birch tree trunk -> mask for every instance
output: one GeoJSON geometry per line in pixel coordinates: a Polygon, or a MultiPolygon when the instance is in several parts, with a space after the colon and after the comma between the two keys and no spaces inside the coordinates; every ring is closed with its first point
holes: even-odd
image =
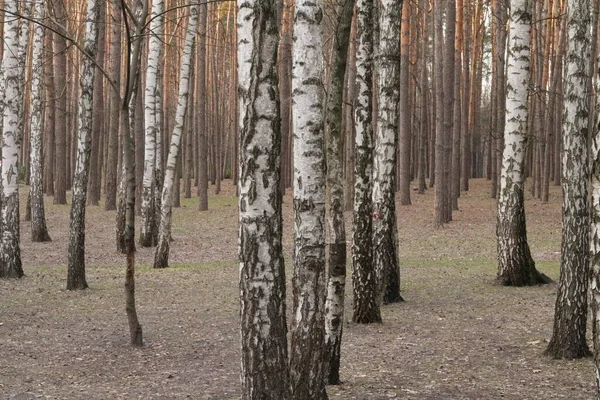
{"type": "Polygon", "coordinates": [[[528,101],[531,17],[530,2],[526,0],[511,0],[510,25],[508,49],[506,119],[504,135],[505,139],[499,192],[497,228],[499,268],[497,278],[499,284],[507,286],[516,286],[531,285],[548,282],[548,278],[536,270],[527,241],[523,191],[524,165],[528,111],[528,101]]]}
{"type": "Polygon", "coordinates": [[[397,227],[394,198],[396,154],[396,134],[398,126],[399,78],[400,31],[402,6],[403,1],[393,0],[381,0],[379,4],[379,40],[375,55],[375,64],[377,72],[377,114],[373,170],[373,191],[372,195],[373,209],[373,261],[378,282],[378,298],[386,304],[403,301],[400,295],[400,276],[398,254],[397,227]]]}
{"type": "Polygon", "coordinates": [[[325,168],[323,120],[324,95],[323,90],[323,0],[297,0],[295,9],[292,93],[293,100],[294,168],[294,216],[295,222],[293,295],[295,320],[293,325],[290,362],[290,384],[292,399],[326,399],[324,357],[325,344],[324,319],[325,295],[325,168]]]}
{"type": "Polygon", "coordinates": [[[240,108],[239,127],[241,133],[239,159],[239,216],[240,304],[242,371],[242,399],[289,399],[289,380],[287,344],[285,268],[282,250],[282,216],[281,193],[279,189],[280,171],[280,144],[281,140],[277,67],[277,53],[278,45],[276,1],[238,1],[238,91],[240,108]]]}
{"type": "MultiPolygon", "coordinates": [[[[32,61],[33,63],[31,75],[31,122],[30,133],[31,137],[30,158],[30,175],[31,223],[31,230],[32,242],[42,242],[51,241],[46,224],[43,190],[42,167],[42,147],[43,105],[42,101],[44,96],[43,86],[44,48],[44,27],[37,23],[34,28],[32,61]]],[[[34,1],[34,10],[32,15],[39,19],[43,20],[45,16],[45,5],[40,1],[34,1]]]]}
{"type": "Polygon", "coordinates": [[[545,353],[555,358],[579,358],[591,355],[586,340],[587,304],[587,291],[589,275],[589,217],[590,207],[588,197],[588,146],[587,148],[589,105],[588,94],[590,74],[589,63],[591,45],[590,32],[590,0],[567,0],[567,51],[565,59],[564,80],[562,180],[563,196],[561,264],[558,290],[555,311],[553,334],[545,353]]]}
{"type": "Polygon", "coordinates": [[[93,122],[92,116],[94,92],[95,64],[94,58],[97,50],[99,8],[101,3],[96,0],[88,0],[87,4],[86,31],[83,43],[83,48],[86,54],[83,58],[80,79],[81,95],[79,101],[79,107],[77,149],[77,154],[72,189],[73,193],[70,214],[70,223],[68,257],[67,290],[79,290],[88,288],[85,276],[85,217],[90,161],[91,140],[93,122]]]}
{"type": "Polygon", "coordinates": [[[357,26],[356,70],[355,137],[355,171],[352,252],[353,271],[352,276],[354,300],[353,305],[353,323],[368,323],[381,322],[380,304],[377,300],[376,277],[373,263],[372,236],[372,178],[373,156],[373,42],[374,5],[373,0],[358,0],[356,6],[357,26]]]}
{"type": "Polygon", "coordinates": [[[592,138],[591,182],[591,233],[590,237],[591,277],[591,288],[592,329],[595,373],[596,379],[596,398],[600,400],[600,129],[596,129],[595,133],[592,138]]]}
{"type": "Polygon", "coordinates": [[[177,170],[177,162],[179,154],[180,141],[183,130],[190,86],[189,84],[193,50],[193,46],[195,42],[196,28],[198,21],[198,6],[193,4],[190,8],[190,15],[185,39],[181,64],[178,101],[173,132],[171,136],[170,149],[166,166],[161,205],[161,216],[158,241],[154,259],[154,268],[164,268],[168,267],[168,260],[171,235],[172,209],[172,201],[174,180],[180,178],[176,176],[177,170]]]}
{"type": "MultiPolygon", "coordinates": [[[[21,89],[24,78],[20,73],[18,54],[19,42],[19,18],[7,18],[4,25],[4,58],[2,63],[4,91],[3,89],[4,102],[2,122],[2,196],[1,200],[2,214],[2,237],[0,263],[0,278],[19,278],[23,276],[20,248],[19,197],[18,177],[20,148],[22,139],[22,133],[19,128],[19,118],[23,100],[21,89]]],[[[18,14],[17,2],[10,1],[5,5],[7,14],[13,16],[18,14]]]]}
{"type": "Polygon", "coordinates": [[[156,138],[161,134],[161,109],[160,93],[161,83],[160,62],[162,61],[163,49],[162,45],[164,29],[164,0],[153,0],[150,27],[150,34],[145,93],[145,156],[141,206],[140,243],[141,247],[150,247],[156,245],[157,229],[154,200],[156,187],[156,138]]]}
{"type": "Polygon", "coordinates": [[[331,62],[331,80],[327,97],[325,128],[325,135],[327,142],[327,196],[329,203],[329,214],[328,221],[330,229],[328,279],[325,312],[325,331],[327,374],[328,384],[340,384],[339,374],[344,311],[345,288],[346,278],[346,237],[344,215],[344,178],[343,174],[344,162],[343,98],[347,59],[354,5],[354,0],[346,0],[336,6],[336,17],[331,62]]]}

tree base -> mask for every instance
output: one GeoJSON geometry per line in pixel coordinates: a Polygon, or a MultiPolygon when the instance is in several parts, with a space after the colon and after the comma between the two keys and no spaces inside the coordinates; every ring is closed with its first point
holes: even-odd
{"type": "Polygon", "coordinates": [[[546,275],[535,270],[535,273],[531,274],[525,280],[522,276],[520,279],[515,279],[511,276],[497,276],[492,284],[499,286],[512,286],[516,287],[541,285],[553,283],[554,282],[551,278],[546,275]]]}
{"type": "Polygon", "coordinates": [[[566,346],[562,345],[561,341],[552,339],[543,354],[554,359],[564,359],[568,360],[584,358],[590,357],[594,354],[590,350],[586,342],[576,346],[566,346]]]}

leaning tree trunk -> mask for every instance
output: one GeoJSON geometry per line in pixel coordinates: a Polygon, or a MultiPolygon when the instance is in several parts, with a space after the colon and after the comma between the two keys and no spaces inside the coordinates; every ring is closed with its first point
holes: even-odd
{"type": "Polygon", "coordinates": [[[344,195],[343,156],[344,152],[343,137],[344,133],[343,126],[343,99],[347,57],[354,6],[354,0],[346,0],[336,7],[337,22],[333,38],[333,46],[331,60],[331,80],[328,91],[326,109],[325,134],[327,142],[327,182],[329,206],[329,224],[330,228],[329,259],[327,291],[325,310],[325,338],[326,346],[325,353],[328,370],[328,384],[340,384],[339,374],[343,323],[346,274],[346,236],[344,218],[344,195]]]}
{"type": "Polygon", "coordinates": [[[590,28],[590,0],[569,0],[567,4],[567,25],[568,29],[567,50],[565,61],[564,82],[562,179],[563,197],[561,262],[559,283],[555,311],[553,334],[545,353],[555,358],[579,358],[591,355],[586,340],[587,304],[587,290],[589,275],[589,213],[590,207],[588,197],[588,149],[587,145],[588,129],[589,102],[588,98],[589,61],[591,45],[589,32],[590,28]]]}
{"type": "Polygon", "coordinates": [[[85,276],[85,215],[90,162],[91,139],[93,123],[92,118],[92,112],[94,92],[95,63],[93,59],[96,55],[98,32],[98,21],[100,2],[95,0],[88,0],[87,6],[86,31],[83,45],[86,55],[82,61],[82,69],[80,77],[80,85],[81,93],[79,103],[77,154],[72,189],[73,193],[70,214],[70,222],[68,256],[67,290],[76,290],[88,288],[85,276]]]}
{"type": "Polygon", "coordinates": [[[538,284],[547,282],[548,278],[536,270],[527,241],[523,190],[524,168],[524,157],[526,149],[526,141],[528,110],[529,63],[530,55],[529,41],[531,26],[531,10],[526,7],[531,3],[527,0],[512,0],[511,5],[507,76],[508,80],[506,105],[505,142],[500,182],[497,225],[499,270],[497,276],[498,283],[507,286],[518,286],[538,284]]]}
{"type": "Polygon", "coordinates": [[[294,42],[292,91],[293,95],[294,173],[294,218],[295,222],[293,295],[295,320],[293,326],[290,361],[290,385],[293,399],[326,399],[324,357],[325,257],[325,168],[323,122],[323,58],[322,54],[323,40],[323,0],[297,0],[294,26],[295,38],[294,42]]]}
{"type": "Polygon", "coordinates": [[[160,118],[161,114],[159,109],[161,105],[160,96],[160,71],[162,58],[164,22],[164,0],[154,0],[152,7],[151,19],[145,94],[145,156],[141,208],[140,236],[139,240],[142,247],[150,247],[156,245],[155,240],[157,236],[155,231],[157,228],[154,202],[155,198],[156,182],[156,138],[162,134],[160,118]]]}
{"type": "Polygon", "coordinates": [[[395,182],[396,148],[397,143],[396,136],[398,124],[399,83],[399,63],[400,43],[399,39],[402,7],[403,2],[396,0],[382,0],[379,4],[379,39],[375,59],[377,71],[377,114],[373,171],[373,191],[372,195],[373,207],[373,261],[378,281],[378,296],[385,304],[403,301],[400,295],[400,277],[394,192],[395,182]]]}
{"type": "MultiPolygon", "coordinates": [[[[2,67],[3,71],[4,89],[3,93],[4,99],[2,123],[3,128],[2,135],[3,142],[2,149],[2,194],[1,198],[2,220],[2,237],[0,261],[0,277],[7,278],[19,278],[23,276],[20,248],[19,201],[18,173],[19,169],[19,157],[22,138],[19,121],[20,111],[22,104],[22,94],[21,89],[24,78],[20,73],[18,54],[19,18],[9,17],[5,22],[3,60],[2,67]]],[[[18,14],[17,2],[9,1],[6,5],[6,14],[14,16],[18,14]]]]}
{"type": "Polygon", "coordinates": [[[161,211],[161,216],[158,241],[154,259],[154,268],[164,268],[168,267],[168,260],[171,235],[172,209],[173,186],[175,179],[180,179],[176,177],[177,169],[177,164],[179,153],[180,141],[183,130],[190,86],[190,75],[194,41],[195,43],[196,29],[198,18],[198,6],[194,5],[190,7],[190,15],[184,44],[180,75],[179,91],[177,108],[175,118],[175,122],[171,139],[170,148],[165,173],[164,184],[162,192],[161,211]]]}
{"type": "Polygon", "coordinates": [[[353,271],[352,276],[354,300],[353,305],[353,323],[368,323],[381,322],[380,304],[377,300],[376,279],[372,258],[372,190],[373,144],[373,55],[373,41],[374,5],[373,0],[358,0],[356,7],[357,31],[356,64],[355,141],[355,171],[352,252],[353,271]]]}
{"type": "MultiPolygon", "coordinates": [[[[43,78],[44,54],[44,27],[37,23],[34,28],[33,47],[32,59],[33,63],[31,75],[31,118],[30,135],[31,139],[30,156],[30,181],[31,219],[31,232],[32,242],[42,242],[51,241],[46,224],[43,191],[42,168],[42,129],[43,107],[42,100],[44,95],[42,82],[43,78]]],[[[45,6],[40,2],[35,0],[33,16],[37,18],[43,19],[45,6]]]]}
{"type": "Polygon", "coordinates": [[[252,0],[240,3],[238,15],[238,78],[239,84],[238,91],[240,108],[239,127],[241,134],[239,158],[239,217],[240,303],[242,370],[242,400],[262,399],[289,399],[289,380],[287,344],[285,269],[282,248],[282,197],[279,189],[280,171],[280,142],[278,78],[276,61],[278,44],[276,2],[252,0]]]}

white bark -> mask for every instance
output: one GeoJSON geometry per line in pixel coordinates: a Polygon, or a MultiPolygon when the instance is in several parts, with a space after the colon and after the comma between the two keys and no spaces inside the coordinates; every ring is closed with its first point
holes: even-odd
{"type": "MultiPolygon", "coordinates": [[[[42,101],[44,94],[42,80],[43,76],[44,48],[44,27],[37,23],[34,28],[34,34],[33,41],[34,43],[32,57],[33,63],[31,75],[31,112],[30,139],[31,143],[30,152],[30,175],[31,219],[32,241],[37,242],[50,241],[46,225],[42,179],[42,165],[41,161],[43,113],[42,106],[42,101]]],[[[33,7],[32,15],[39,19],[43,19],[45,14],[45,8],[42,0],[35,0],[33,7]]]]}
{"type": "Polygon", "coordinates": [[[170,147],[165,173],[164,184],[162,192],[161,211],[161,218],[159,232],[158,242],[155,254],[154,264],[154,268],[164,268],[168,266],[169,244],[171,233],[171,219],[172,195],[180,144],[188,102],[190,83],[190,75],[194,41],[195,43],[196,30],[198,19],[198,5],[195,4],[190,7],[190,13],[184,45],[180,75],[178,101],[170,147]]]}
{"type": "Polygon", "coordinates": [[[294,170],[294,213],[295,225],[294,268],[294,325],[291,348],[290,372],[292,399],[326,399],[324,365],[325,247],[325,190],[323,108],[323,30],[322,21],[323,17],[322,0],[297,0],[296,5],[296,14],[294,26],[295,40],[294,45],[292,86],[293,92],[294,170]]]}
{"type": "MultiPolygon", "coordinates": [[[[2,92],[4,96],[4,104],[2,120],[3,129],[2,136],[2,237],[0,267],[0,277],[20,278],[23,274],[20,251],[19,203],[18,177],[19,173],[19,159],[22,137],[20,119],[22,103],[22,93],[21,89],[24,78],[19,67],[19,18],[7,18],[4,28],[3,73],[3,82],[5,86],[2,92]]],[[[19,12],[16,1],[9,1],[5,5],[8,15],[15,15],[19,12]]]]}
{"type": "Polygon", "coordinates": [[[145,94],[145,153],[141,209],[140,240],[141,246],[148,247],[154,245],[156,222],[155,207],[154,203],[156,186],[156,169],[157,139],[161,134],[160,110],[161,105],[160,96],[161,73],[160,72],[162,57],[164,25],[164,0],[154,0],[152,7],[151,19],[145,94]]]}
{"type": "Polygon", "coordinates": [[[285,273],[281,242],[282,234],[281,195],[279,190],[280,168],[279,150],[281,141],[276,57],[278,44],[276,9],[276,1],[243,0],[238,2],[238,72],[240,113],[239,117],[240,141],[239,168],[239,224],[241,350],[242,358],[242,399],[289,399],[287,356],[287,332],[285,310],[285,273]]]}
{"type": "Polygon", "coordinates": [[[400,284],[395,203],[395,172],[397,139],[399,91],[400,29],[402,2],[395,0],[380,0],[379,5],[379,38],[375,58],[375,64],[377,71],[377,93],[378,103],[373,164],[373,190],[372,194],[373,238],[373,261],[378,283],[378,301],[388,303],[402,301],[399,291],[400,284]]]}
{"type": "Polygon", "coordinates": [[[89,172],[92,125],[93,95],[95,71],[95,63],[93,59],[97,49],[99,4],[98,0],[88,0],[86,23],[85,21],[86,31],[84,38],[83,47],[88,56],[83,57],[80,78],[80,88],[81,94],[79,100],[78,128],[76,162],[73,179],[70,221],[67,286],[67,290],[84,289],[88,286],[85,277],[85,208],[87,200],[87,187],[89,172]]]}

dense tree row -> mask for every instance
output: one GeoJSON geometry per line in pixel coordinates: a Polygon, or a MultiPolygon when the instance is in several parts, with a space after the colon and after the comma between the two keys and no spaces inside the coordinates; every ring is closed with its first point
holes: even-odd
{"type": "Polygon", "coordinates": [[[234,179],[239,195],[239,239],[243,398],[326,399],[325,383],[339,384],[348,249],[351,256],[354,323],[381,322],[381,305],[401,301],[396,204],[411,205],[411,195],[434,187],[433,224],[437,227],[450,223],[471,178],[484,177],[490,181],[490,196],[498,199],[498,284],[519,286],[546,283],[551,280],[536,269],[527,241],[524,202],[527,183],[532,195],[547,203],[551,184],[563,184],[563,238],[554,331],[546,353],[557,358],[579,358],[591,353],[586,343],[587,291],[591,275],[595,350],[599,350],[597,311],[600,306],[598,252],[598,141],[594,115],[598,24],[596,0],[399,1],[395,0],[241,0],[237,2],[168,0],[69,1],[63,0],[4,0],[1,90],[2,126],[1,244],[0,277],[21,278],[19,181],[31,184],[27,212],[34,241],[51,241],[45,222],[43,195],[54,196],[54,204],[67,204],[67,191],[71,191],[67,290],[87,289],[85,274],[85,208],[104,200],[105,210],[116,210],[116,248],[126,256],[126,306],[132,345],[142,345],[142,331],[135,308],[135,246],[155,247],[154,268],[168,267],[173,209],[197,187],[198,210],[206,210],[210,182],[217,194],[225,177],[234,179]],[[282,246],[282,194],[293,187],[294,234],[291,342],[288,347],[284,258],[282,246]],[[353,210],[351,245],[347,246],[344,210],[353,210]],[[141,216],[138,239],[135,216],[141,216]]]}

